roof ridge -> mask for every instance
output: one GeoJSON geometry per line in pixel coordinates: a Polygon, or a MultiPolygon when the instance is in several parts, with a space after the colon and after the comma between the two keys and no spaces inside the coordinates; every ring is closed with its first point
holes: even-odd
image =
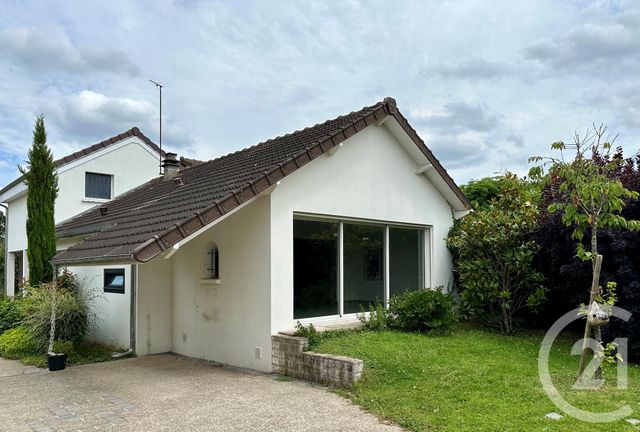
{"type": "Polygon", "coordinates": [[[141,139],[144,143],[148,145],[155,151],[164,156],[165,152],[159,148],[159,146],[146,136],[137,126],[134,126],[125,131],[100,141],[92,145],[86,146],[66,156],[57,159],[53,162],[59,166],[63,165],[88,155],[94,152],[130,137],[135,136],[141,139]]]}

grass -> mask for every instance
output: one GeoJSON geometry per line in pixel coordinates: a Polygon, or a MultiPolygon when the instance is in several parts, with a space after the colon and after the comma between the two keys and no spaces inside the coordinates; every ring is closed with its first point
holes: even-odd
{"type": "MultiPolygon", "coordinates": [[[[86,364],[92,363],[103,362],[112,360],[111,353],[115,351],[111,348],[93,343],[83,343],[68,356],[67,362],[67,366],[86,364]]],[[[43,368],[47,367],[47,354],[40,354],[38,355],[26,355],[16,359],[25,364],[43,368]]]]}
{"type": "MultiPolygon", "coordinates": [[[[543,418],[545,414],[559,411],[548,398],[538,379],[537,356],[543,334],[534,332],[509,337],[488,331],[469,327],[458,327],[448,336],[429,336],[422,334],[395,332],[347,332],[324,339],[314,351],[360,358],[366,362],[364,378],[351,390],[337,390],[342,394],[367,410],[415,431],[610,431],[638,430],[623,420],[607,424],[592,424],[582,422],[567,416],[558,421],[543,418]]],[[[596,391],[572,390],[578,367],[578,356],[570,356],[571,341],[565,338],[555,344],[551,354],[550,367],[553,379],[562,396],[577,407],[599,412],[612,411],[626,404],[634,410],[633,416],[640,417],[640,394],[639,390],[640,372],[637,366],[628,367],[629,389],[617,390],[614,370],[605,370],[605,378],[613,381],[596,391]]]]}

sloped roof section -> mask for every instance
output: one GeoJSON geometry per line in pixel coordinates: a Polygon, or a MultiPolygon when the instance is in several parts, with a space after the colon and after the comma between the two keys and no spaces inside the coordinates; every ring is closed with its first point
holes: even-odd
{"type": "Polygon", "coordinates": [[[177,177],[170,179],[156,178],[102,206],[95,207],[56,226],[60,238],[92,234],[80,243],[58,254],[52,261],[59,265],[84,262],[129,261],[146,262],[269,188],[279,180],[300,168],[360,131],[390,115],[395,117],[466,207],[471,208],[467,199],[397,109],[395,100],[387,98],[382,101],[357,111],[296,132],[263,142],[252,147],[206,162],[182,168],[177,177]]]}
{"type": "MultiPolygon", "coordinates": [[[[62,158],[55,160],[54,165],[58,168],[81,158],[89,155],[120,141],[130,137],[135,136],[139,138],[155,151],[163,157],[166,154],[157,145],[140,131],[138,127],[134,127],[124,132],[75,152],[62,158]]],[[[20,176],[0,190],[0,196],[18,184],[24,181],[24,176],[20,176]]]]}

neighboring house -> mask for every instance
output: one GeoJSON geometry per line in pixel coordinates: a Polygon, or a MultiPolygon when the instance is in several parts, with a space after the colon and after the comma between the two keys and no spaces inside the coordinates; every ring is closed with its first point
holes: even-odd
{"type": "Polygon", "coordinates": [[[452,263],[444,240],[455,219],[470,210],[470,203],[399,111],[393,98],[376,104],[325,122],[210,161],[181,169],[172,153],[164,160],[164,175],[57,225],[58,237],[69,247],[55,256],[54,265],[66,267],[90,281],[87,287],[103,291],[108,304],[95,339],[134,350],[137,355],[171,352],[263,371],[271,371],[271,335],[293,328],[298,320],[307,323],[355,322],[357,313],[402,291],[452,286],[452,263]]]}
{"type": "MultiPolygon", "coordinates": [[[[140,132],[138,128],[135,127],[123,133],[55,161],[58,176],[59,192],[55,205],[55,221],[58,223],[93,207],[98,203],[103,203],[159,175],[161,153],[159,147],[140,132]]],[[[26,229],[27,209],[26,203],[27,189],[22,176],[0,190],[0,202],[7,204],[6,249],[6,271],[4,284],[8,296],[14,295],[22,278],[28,278],[27,243],[26,229]]],[[[64,247],[64,243],[59,245],[59,249],[64,247]]]]}

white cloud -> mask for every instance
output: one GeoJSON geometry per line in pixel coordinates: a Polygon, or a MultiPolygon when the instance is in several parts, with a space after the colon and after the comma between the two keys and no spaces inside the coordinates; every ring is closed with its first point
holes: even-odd
{"type": "Polygon", "coordinates": [[[609,79],[611,69],[634,66],[636,71],[640,61],[637,54],[640,50],[640,13],[633,11],[627,13],[623,13],[578,25],[559,35],[549,38],[542,39],[532,44],[525,49],[526,57],[537,61],[557,71],[568,70],[578,73],[591,73],[595,67],[609,79]]]}
{"type": "Polygon", "coordinates": [[[129,60],[123,52],[109,48],[100,48],[89,45],[85,46],[75,45],[70,41],[66,34],[55,28],[44,31],[21,27],[19,28],[10,28],[0,31],[0,54],[4,59],[22,68],[25,73],[36,75],[49,71],[74,74],[85,73],[99,73],[110,72],[136,76],[139,72],[139,68],[129,60]]]}
{"type": "MultiPolygon", "coordinates": [[[[85,90],[78,93],[62,98],[55,102],[51,102],[44,105],[41,110],[45,115],[45,120],[48,126],[54,130],[53,139],[55,150],[60,153],[76,150],[129,129],[134,126],[138,126],[146,135],[155,140],[158,129],[158,107],[146,100],[111,97],[92,91],[85,90]]],[[[170,118],[163,117],[163,144],[184,150],[188,149],[193,143],[189,132],[177,124],[170,118]]]]}

